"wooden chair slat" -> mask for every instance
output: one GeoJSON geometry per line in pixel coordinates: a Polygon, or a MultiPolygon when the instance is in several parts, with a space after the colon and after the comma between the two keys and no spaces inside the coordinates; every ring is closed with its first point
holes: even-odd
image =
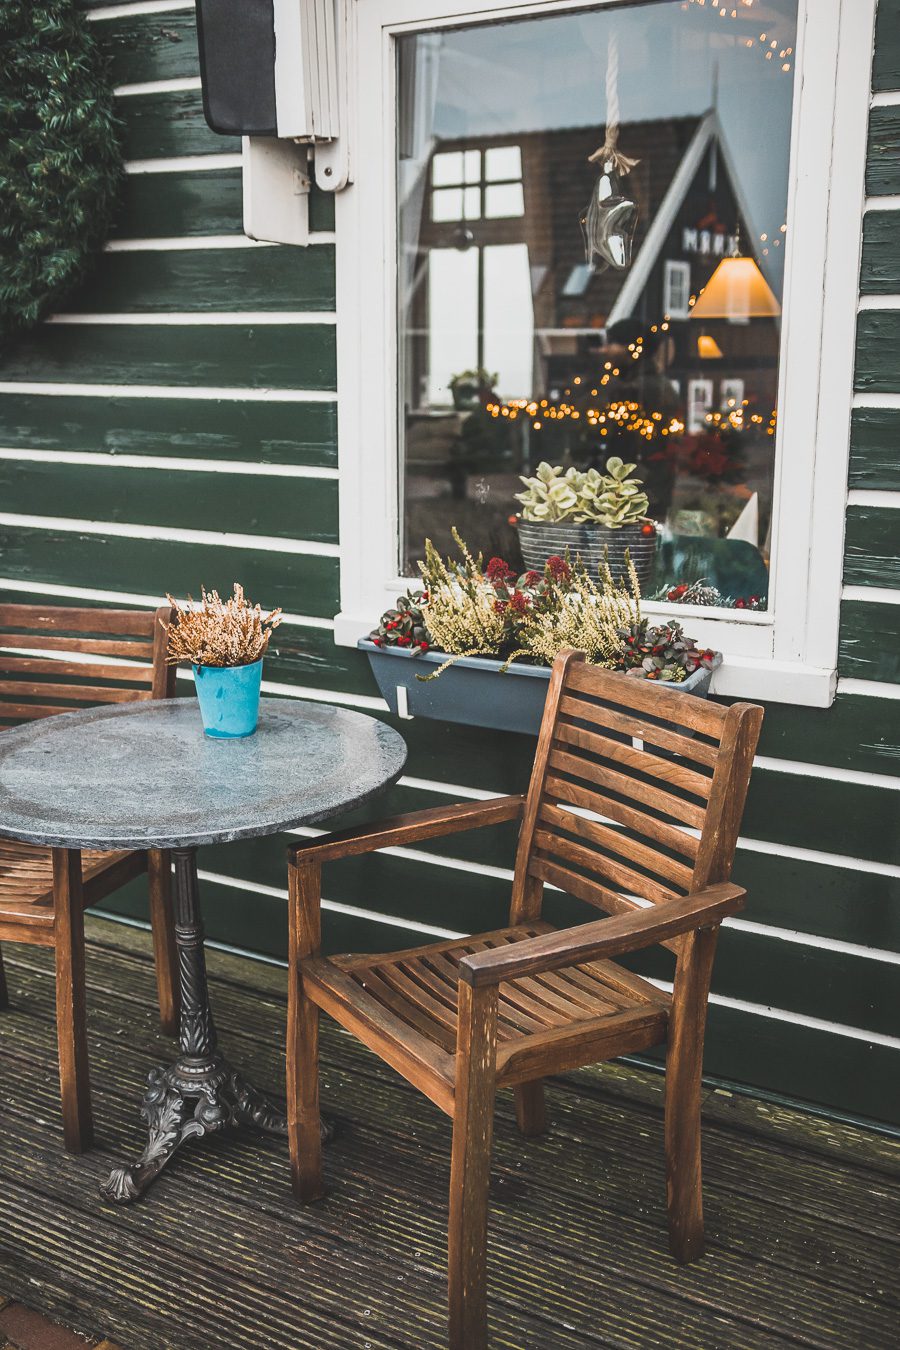
{"type": "MultiPolygon", "coordinates": [[[[716,740],[720,737],[726,710],[715,703],[662,687],[655,681],[638,679],[579,662],[572,664],[566,682],[566,693],[574,690],[589,697],[607,702],[627,711],[626,715],[640,718],[642,714],[699,732],[716,740]]],[[[603,709],[598,707],[597,721],[603,724],[603,709]]]]}
{"type": "Polygon", "coordinates": [[[675,821],[700,828],[704,821],[704,808],[696,803],[625,774],[555,748],[550,754],[548,764],[555,774],[567,774],[590,784],[599,786],[640,802],[675,821]]]}
{"type": "Polygon", "coordinates": [[[0,701],[0,720],[19,722],[50,716],[72,711],[72,707],[61,704],[35,704],[0,701]]]}
{"type": "Polygon", "coordinates": [[[535,830],[534,844],[542,856],[560,859],[567,863],[580,867],[605,880],[623,888],[627,895],[633,894],[658,904],[663,904],[677,897],[680,892],[659,883],[612,857],[582,843],[577,843],[543,828],[535,830]]]}
{"type": "MultiPolygon", "coordinates": [[[[532,1000],[511,995],[508,986],[504,986],[500,997],[498,1011],[498,1035],[502,1040],[515,1034],[513,1029],[528,1030],[547,1025],[546,1019],[540,1015],[541,1009],[532,1006],[532,1000]]],[[[437,953],[422,959],[436,974],[447,981],[455,1014],[457,1002],[458,968],[460,951],[437,953]]]]}
{"type": "Polygon", "coordinates": [[[37,698],[46,698],[54,695],[69,701],[81,703],[131,702],[148,698],[150,689],[115,688],[97,685],[81,685],[56,682],[50,683],[0,680],[0,694],[7,696],[26,693],[37,698]]]}
{"type": "Polygon", "coordinates": [[[697,836],[637,809],[632,805],[619,802],[596,791],[572,783],[568,780],[548,776],[545,782],[545,800],[555,803],[562,801],[610,819],[643,837],[655,840],[666,848],[693,861],[699,848],[699,840],[697,836]]]}
{"type": "Polygon", "coordinates": [[[558,862],[534,852],[528,863],[529,873],[537,879],[593,906],[608,914],[616,914],[632,912],[640,908],[639,903],[622,894],[603,885],[595,879],[589,879],[558,862]]]}
{"type": "Polygon", "coordinates": [[[615,740],[566,721],[557,721],[555,741],[563,744],[630,768],[645,776],[649,776],[706,801],[711,789],[711,777],[697,772],[679,761],[663,759],[623,741],[615,740]]]}
{"type": "Polygon", "coordinates": [[[680,887],[686,889],[690,886],[693,874],[693,868],[675,860],[629,835],[603,824],[589,820],[545,801],[541,807],[539,818],[546,826],[555,827],[565,832],[579,835],[623,858],[635,862],[657,876],[668,876],[680,887]]]}
{"type": "Polygon", "coordinates": [[[665,1039],[668,1017],[666,1010],[645,1008],[587,1019],[575,1026],[558,1027],[499,1048],[497,1054],[497,1086],[513,1086],[601,1061],[651,1048],[665,1039]]]}
{"type": "Polygon", "coordinates": [[[0,648],[0,669],[4,674],[83,677],[133,683],[141,686],[149,685],[153,674],[153,665],[144,663],[132,665],[105,664],[99,660],[79,662],[60,660],[49,657],[45,658],[9,655],[6,650],[0,648]]]}
{"type": "Polygon", "coordinates": [[[157,611],[149,609],[116,609],[14,604],[0,604],[0,630],[12,628],[33,628],[37,631],[49,631],[128,634],[145,637],[153,635],[157,621],[157,611]]]}
{"type": "Polygon", "coordinates": [[[47,650],[65,653],[82,653],[131,659],[143,663],[152,658],[153,646],[150,640],[98,639],[51,635],[44,633],[0,633],[0,651],[19,652],[33,650],[47,650]]]}
{"type": "Polygon", "coordinates": [[[380,970],[367,970],[364,976],[354,976],[362,988],[393,1014],[412,1025],[421,1035],[437,1045],[449,1055],[455,1052],[455,1027],[451,1028],[445,1020],[434,1016],[417,1001],[411,1001],[402,988],[398,989],[391,981],[384,979],[380,970]]]}
{"type": "Polygon", "coordinates": [[[559,711],[562,716],[593,721],[601,720],[604,729],[640,739],[646,743],[671,752],[691,761],[711,767],[715,765],[718,753],[718,744],[705,739],[700,735],[687,736],[643,717],[637,718],[613,707],[602,707],[602,718],[597,718],[598,706],[573,694],[566,693],[560,698],[559,711]]]}

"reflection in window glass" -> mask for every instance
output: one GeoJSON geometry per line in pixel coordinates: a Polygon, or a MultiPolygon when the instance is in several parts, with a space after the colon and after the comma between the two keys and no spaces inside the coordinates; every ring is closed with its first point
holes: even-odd
{"type": "MultiPolygon", "coordinates": [[[[397,41],[399,89],[398,165],[402,535],[400,565],[411,576],[428,536],[447,552],[454,523],[473,548],[522,566],[514,520],[519,478],[542,462],[602,468],[613,453],[637,464],[658,530],[655,571],[644,593],[660,595],[703,581],[706,603],[743,603],[767,595],[797,0],[727,7],[661,1],[406,35],[397,41]],[[630,260],[625,267],[586,262],[580,219],[600,180],[590,156],[604,140],[610,47],[618,61],[619,152],[638,164],[598,196],[610,222],[620,199],[637,205],[637,220],[630,260]]],[[[611,257],[628,256],[611,236],[611,257]]]]}

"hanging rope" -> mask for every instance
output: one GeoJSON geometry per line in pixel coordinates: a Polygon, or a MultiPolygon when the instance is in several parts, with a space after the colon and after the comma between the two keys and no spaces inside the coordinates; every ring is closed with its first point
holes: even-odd
{"type": "Polygon", "coordinates": [[[606,105],[607,113],[605,142],[588,157],[590,162],[599,162],[604,166],[608,164],[623,177],[638,164],[639,160],[622,155],[617,149],[620,126],[620,112],[618,92],[619,58],[617,33],[613,31],[609,36],[606,81],[606,105]]]}

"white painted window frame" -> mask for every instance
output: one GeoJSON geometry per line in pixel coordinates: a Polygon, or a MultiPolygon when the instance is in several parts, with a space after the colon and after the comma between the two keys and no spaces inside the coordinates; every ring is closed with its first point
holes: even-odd
{"type": "MultiPolygon", "coordinates": [[[[646,604],[646,612],[676,615],[702,643],[725,652],[714,688],[719,693],[828,707],[835,693],[860,250],[875,0],[800,0],[786,244],[786,262],[769,613],[753,613],[646,604]],[[841,189],[831,192],[832,165],[841,189]]],[[[395,35],[449,25],[600,7],[614,0],[388,0],[344,0],[348,7],[353,183],[336,198],[338,411],[340,460],[341,609],[335,620],[335,641],[354,646],[408,583],[397,575],[399,515],[395,166],[395,35]]]]}

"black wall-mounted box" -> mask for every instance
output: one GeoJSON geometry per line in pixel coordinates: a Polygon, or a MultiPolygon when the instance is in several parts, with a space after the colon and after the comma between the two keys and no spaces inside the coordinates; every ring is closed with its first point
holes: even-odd
{"type": "Polygon", "coordinates": [[[276,135],[274,0],[196,0],[199,54],[204,115],[209,126],[215,133],[231,135],[276,135]]]}

